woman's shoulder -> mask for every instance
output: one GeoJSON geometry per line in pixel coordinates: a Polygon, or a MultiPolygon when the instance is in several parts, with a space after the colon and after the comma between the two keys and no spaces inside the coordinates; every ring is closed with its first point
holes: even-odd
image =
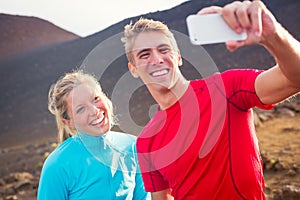
{"type": "Polygon", "coordinates": [[[58,162],[62,163],[67,162],[70,160],[74,160],[72,159],[77,156],[74,156],[79,154],[75,152],[81,151],[80,147],[80,143],[74,138],[72,136],[57,146],[49,155],[45,161],[51,163],[56,162],[54,163],[58,162]]]}
{"type": "Polygon", "coordinates": [[[110,131],[106,134],[105,139],[106,141],[113,146],[117,148],[121,151],[125,151],[124,150],[128,151],[132,151],[133,147],[134,148],[136,141],[136,136],[133,135],[120,132],[112,131],[110,131]]]}

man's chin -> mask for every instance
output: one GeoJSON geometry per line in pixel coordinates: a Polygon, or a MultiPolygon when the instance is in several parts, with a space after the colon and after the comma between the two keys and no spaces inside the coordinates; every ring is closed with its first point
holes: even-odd
{"type": "Polygon", "coordinates": [[[163,90],[169,90],[169,88],[171,88],[169,84],[155,83],[149,83],[151,84],[147,84],[145,85],[149,88],[147,89],[163,90]]]}

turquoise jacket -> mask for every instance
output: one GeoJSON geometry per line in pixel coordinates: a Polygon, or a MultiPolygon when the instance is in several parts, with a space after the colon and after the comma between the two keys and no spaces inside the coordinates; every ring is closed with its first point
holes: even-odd
{"type": "Polygon", "coordinates": [[[138,200],[151,199],[150,194],[145,192],[144,187],[139,169],[135,147],[136,138],[134,136],[122,133],[111,131],[102,136],[91,136],[81,133],[66,140],[53,151],[46,160],[43,167],[39,183],[37,200],[108,200],[112,199],[121,200],[138,200]]]}

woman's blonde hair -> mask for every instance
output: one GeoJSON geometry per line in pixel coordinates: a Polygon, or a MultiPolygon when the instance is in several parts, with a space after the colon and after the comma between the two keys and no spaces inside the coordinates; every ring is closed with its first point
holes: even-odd
{"type": "Polygon", "coordinates": [[[111,116],[111,122],[112,127],[114,124],[113,107],[109,98],[104,94],[98,81],[93,75],[85,73],[81,70],[76,70],[66,74],[58,79],[56,83],[51,86],[49,91],[48,98],[48,108],[51,113],[55,116],[58,130],[58,142],[60,143],[62,142],[71,136],[76,134],[76,130],[70,129],[71,128],[63,123],[63,119],[69,120],[70,119],[67,112],[67,98],[70,93],[74,88],[83,83],[90,84],[95,87],[95,88],[102,96],[105,100],[108,105],[111,116]]]}
{"type": "Polygon", "coordinates": [[[132,55],[132,50],[135,39],[140,33],[147,32],[153,32],[153,31],[162,33],[169,38],[174,51],[179,52],[179,49],[176,41],[173,34],[165,24],[159,21],[155,21],[151,19],[147,19],[141,18],[136,22],[134,24],[131,22],[124,27],[124,36],[120,40],[124,43],[126,55],[128,60],[131,64],[135,65],[134,59],[132,55]]]}

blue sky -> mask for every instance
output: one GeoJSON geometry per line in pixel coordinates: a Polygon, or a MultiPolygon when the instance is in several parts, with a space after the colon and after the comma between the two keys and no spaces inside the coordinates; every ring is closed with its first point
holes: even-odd
{"type": "Polygon", "coordinates": [[[51,22],[58,26],[81,36],[85,36],[90,35],[126,18],[157,11],[171,8],[189,0],[0,0],[0,13],[29,16],[34,16],[51,22]]]}

